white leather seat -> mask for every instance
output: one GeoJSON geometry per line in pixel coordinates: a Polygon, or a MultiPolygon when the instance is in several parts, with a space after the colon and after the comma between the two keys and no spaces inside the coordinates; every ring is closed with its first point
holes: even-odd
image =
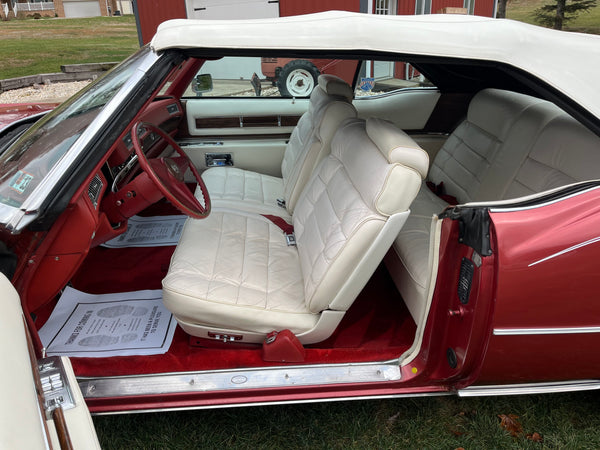
{"type": "MultiPolygon", "coordinates": [[[[453,196],[461,203],[501,200],[529,195],[572,183],[597,178],[597,171],[600,166],[600,139],[553,103],[522,94],[494,89],[487,89],[478,93],[470,103],[467,118],[451,135],[434,160],[427,179],[435,184],[443,183],[447,194],[453,196]]],[[[411,207],[412,213],[396,239],[385,260],[391,275],[416,323],[422,324],[425,318],[427,301],[432,278],[437,270],[433,265],[433,253],[431,235],[432,217],[442,212],[449,204],[435,195],[424,183],[411,207]]]]}
{"type": "Polygon", "coordinates": [[[409,214],[408,209],[427,172],[428,156],[410,137],[390,123],[379,119],[349,119],[342,124],[332,140],[331,154],[322,160],[302,192],[292,215],[297,246],[288,246],[280,228],[261,215],[233,210],[214,210],[207,219],[187,221],[163,285],[163,301],[183,328],[191,335],[207,338],[226,335],[241,338],[243,342],[261,342],[268,332],[290,328],[304,344],[319,342],[329,337],[381,261],[409,214]]]}
{"type": "Polygon", "coordinates": [[[352,105],[353,93],[352,88],[344,81],[334,75],[321,75],[318,79],[318,84],[311,95],[307,112],[303,114],[292,134],[285,151],[281,167],[282,178],[275,177],[233,167],[208,168],[202,175],[214,208],[224,207],[267,214],[282,215],[288,217],[292,212],[303,188],[316,166],[324,156],[330,152],[330,145],[333,135],[341,122],[358,114],[352,105]],[[278,206],[277,199],[285,200],[285,208],[278,206]]]}

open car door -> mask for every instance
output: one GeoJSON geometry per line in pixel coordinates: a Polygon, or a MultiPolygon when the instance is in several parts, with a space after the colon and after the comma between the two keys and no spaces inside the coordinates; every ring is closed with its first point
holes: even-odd
{"type": "Polygon", "coordinates": [[[1,390],[5,405],[0,412],[0,448],[54,449],[65,448],[100,448],[91,417],[75,378],[69,359],[65,357],[36,358],[23,315],[18,294],[7,278],[0,273],[0,290],[4,307],[0,327],[0,338],[3,343],[2,352],[3,369],[0,374],[1,390]]]}
{"type": "Polygon", "coordinates": [[[501,379],[505,382],[524,383],[538,382],[547,383],[589,379],[591,384],[597,387],[598,349],[600,345],[600,319],[598,312],[597,268],[600,255],[599,218],[597,212],[600,207],[599,186],[594,182],[573,185],[534,197],[520,204],[492,206],[488,211],[495,238],[496,256],[498,262],[495,305],[492,326],[492,332],[478,382],[493,383],[501,379]]]}

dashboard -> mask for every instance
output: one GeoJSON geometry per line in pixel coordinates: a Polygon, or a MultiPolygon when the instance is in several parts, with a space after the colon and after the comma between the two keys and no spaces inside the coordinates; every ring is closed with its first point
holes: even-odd
{"type": "MultiPolygon", "coordinates": [[[[132,132],[131,128],[124,137],[117,143],[116,147],[112,152],[107,163],[109,169],[103,171],[111,187],[109,191],[116,192],[132,180],[138,172],[137,157],[133,147],[132,132]]],[[[179,101],[172,98],[160,98],[152,102],[141,117],[141,121],[153,124],[169,134],[174,134],[177,130],[183,116],[183,110],[179,101]]],[[[160,143],[160,138],[156,133],[150,132],[143,126],[138,129],[138,138],[148,159],[158,157],[165,149],[165,145],[160,143]]]]}

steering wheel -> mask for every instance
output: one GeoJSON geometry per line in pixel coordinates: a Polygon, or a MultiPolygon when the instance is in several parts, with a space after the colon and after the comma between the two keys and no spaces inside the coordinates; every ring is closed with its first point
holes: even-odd
{"type": "Polygon", "coordinates": [[[139,121],[132,128],[132,143],[141,168],[160,191],[174,206],[189,217],[200,219],[207,217],[210,213],[211,206],[208,192],[204,182],[190,159],[174,140],[165,132],[152,124],[139,121]],[[156,134],[175,150],[179,156],[164,157],[148,159],[143,150],[143,146],[140,140],[141,135],[140,130],[145,134],[149,132],[156,134]],[[184,175],[189,167],[198,184],[204,200],[204,207],[190,190],[184,182],[184,175]]]}

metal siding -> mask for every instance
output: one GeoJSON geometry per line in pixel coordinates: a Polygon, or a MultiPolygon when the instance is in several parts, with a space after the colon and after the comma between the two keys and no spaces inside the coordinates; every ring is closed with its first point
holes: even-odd
{"type": "Polygon", "coordinates": [[[138,31],[141,35],[141,39],[144,44],[148,43],[154,35],[159,24],[167,20],[182,18],[187,18],[186,11],[185,0],[173,0],[166,2],[158,0],[136,0],[137,7],[138,23],[139,30],[138,31]]]}
{"type": "Polygon", "coordinates": [[[416,0],[398,0],[397,9],[397,14],[400,15],[413,15],[415,14],[415,10],[416,0]]]}
{"type": "Polygon", "coordinates": [[[494,17],[494,2],[490,0],[472,0],[475,1],[474,14],[480,16],[490,17],[494,17]]]}
{"type": "Polygon", "coordinates": [[[289,16],[334,10],[342,10],[347,11],[360,12],[360,0],[305,0],[301,1],[295,0],[280,0],[279,5],[280,17],[289,16]]]}

